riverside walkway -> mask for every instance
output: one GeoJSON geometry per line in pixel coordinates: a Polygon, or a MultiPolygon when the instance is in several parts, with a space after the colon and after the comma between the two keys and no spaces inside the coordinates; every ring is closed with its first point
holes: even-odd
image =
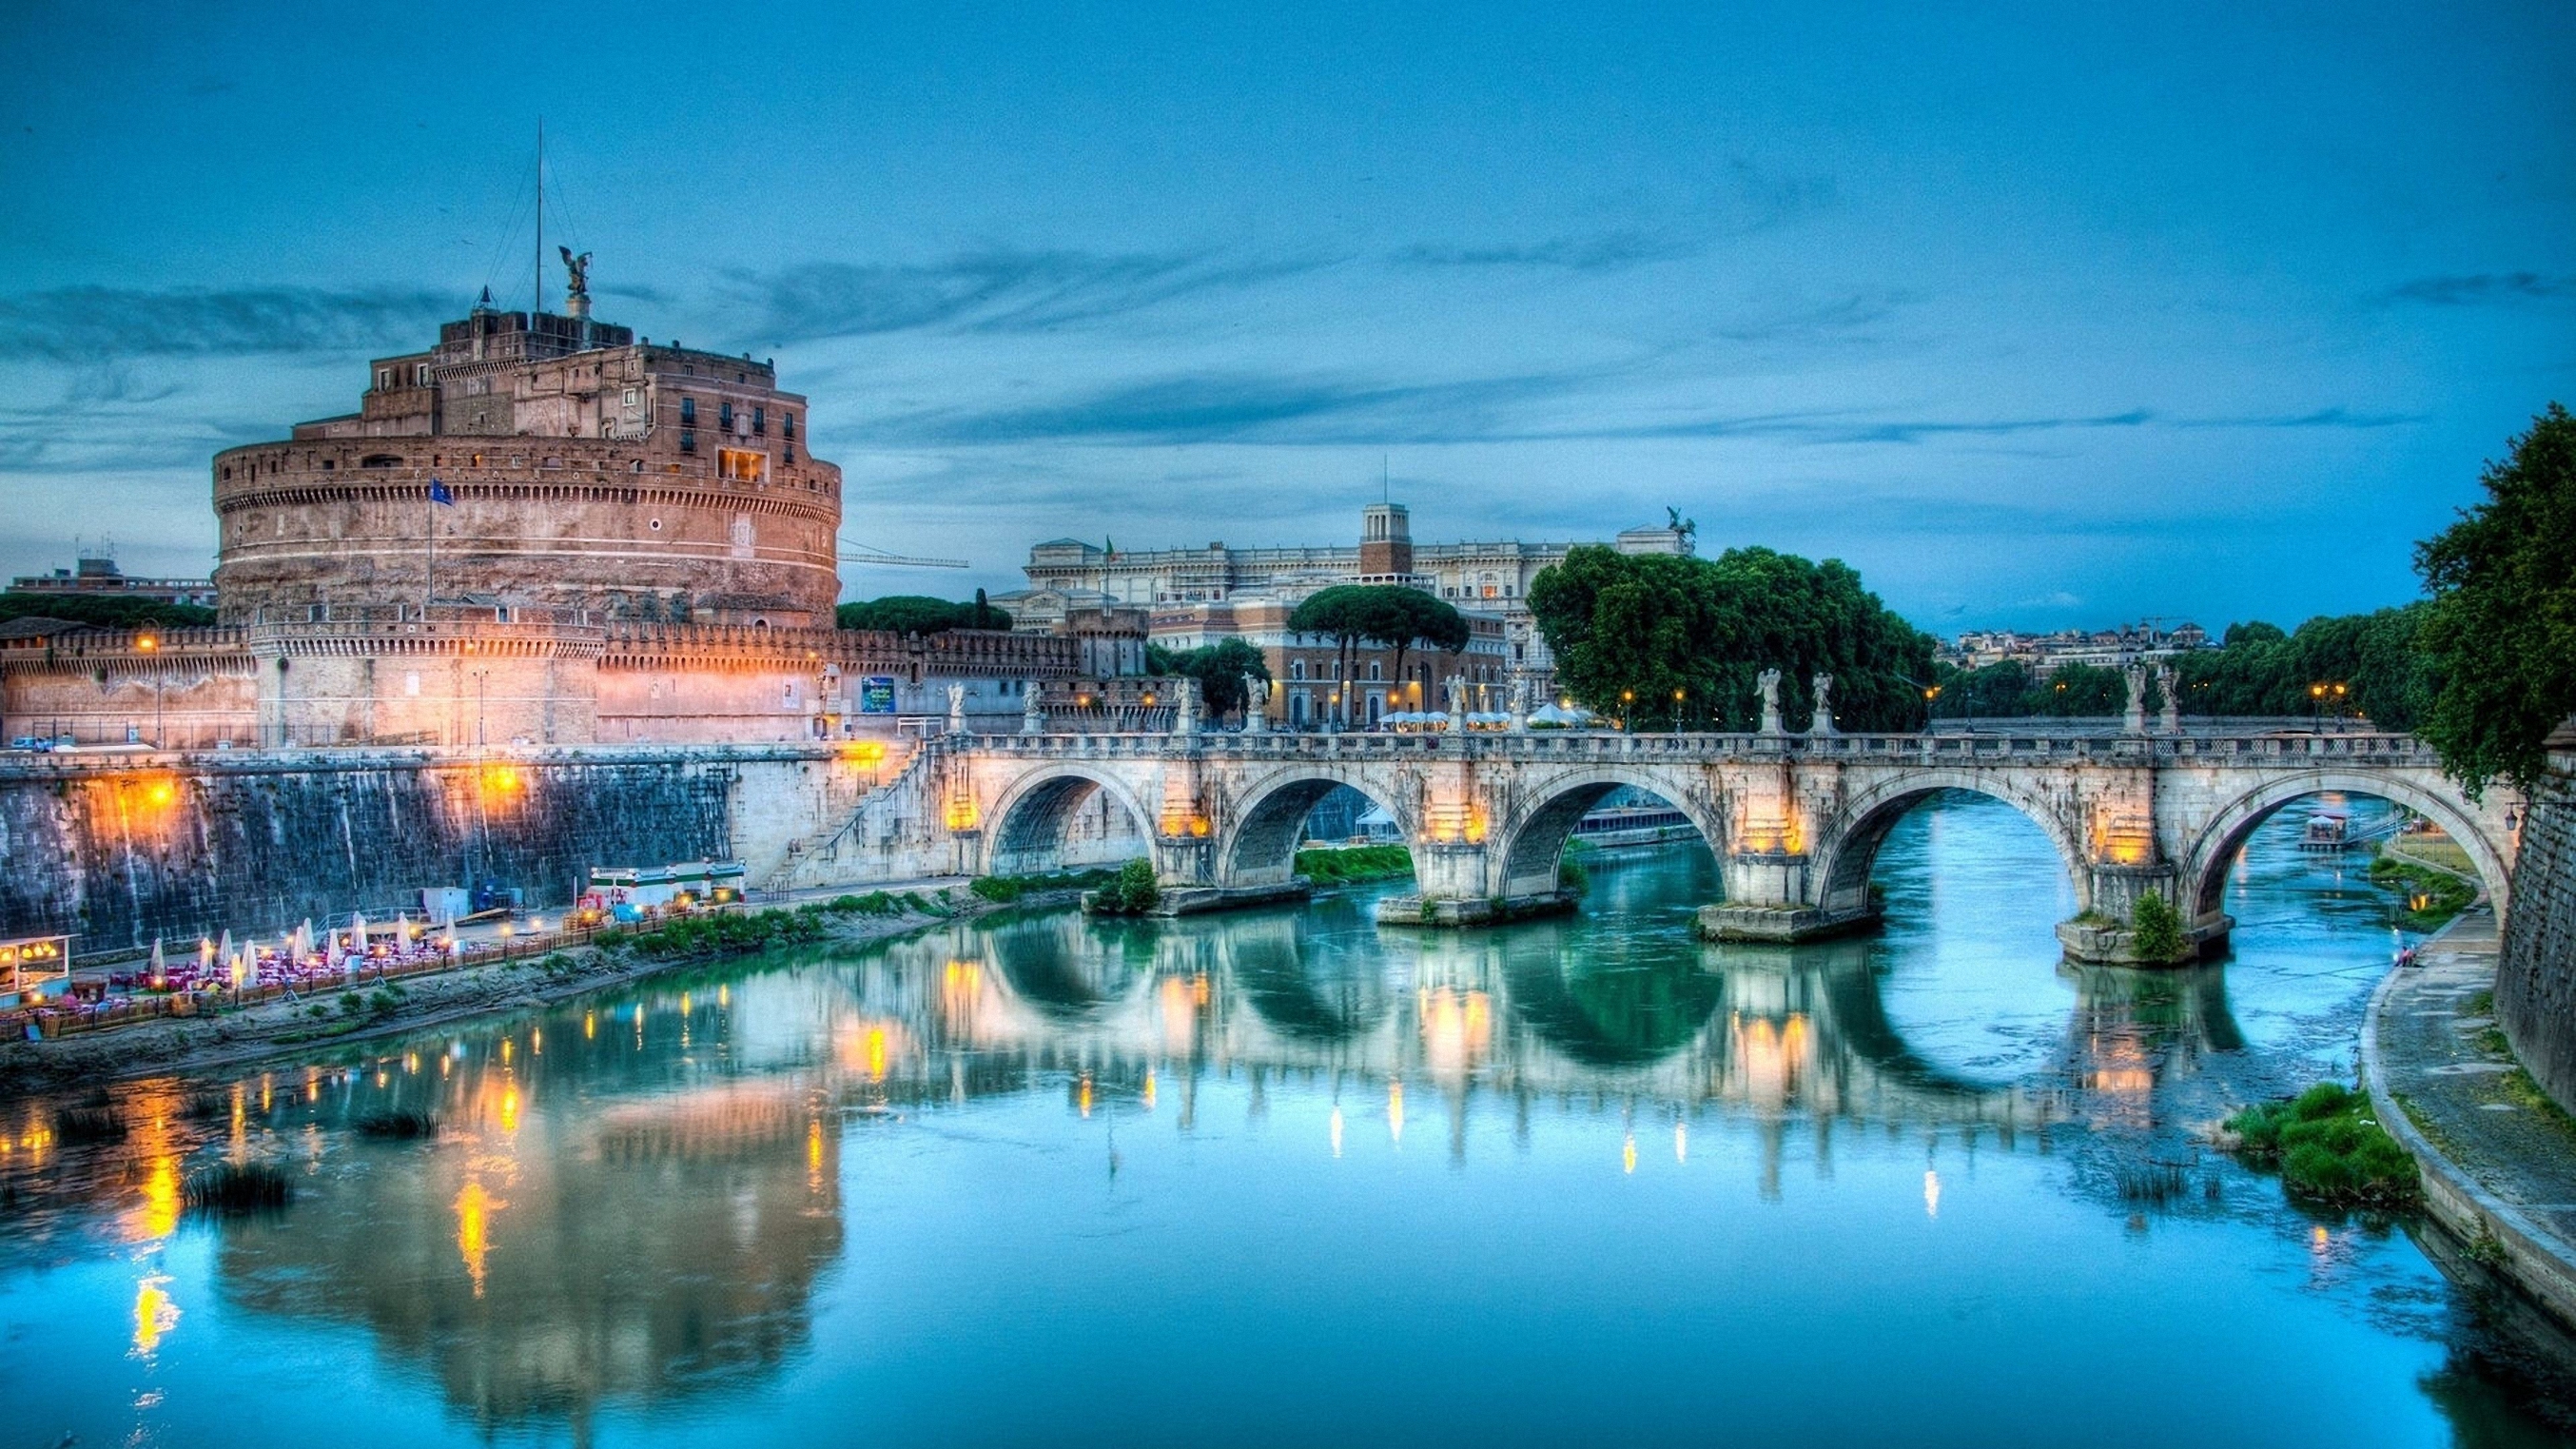
{"type": "Polygon", "coordinates": [[[2430,1215],[2469,1246],[2470,1254],[2506,1276],[2563,1324],[2576,1328],[2576,1124],[2546,1101],[2515,1063],[2492,1016],[2498,947],[2497,922],[2491,907],[2481,904],[2420,949],[2418,968],[2393,970],[2374,995],[2364,1029],[2364,1067],[2380,1119],[2421,1162],[2430,1215]]]}

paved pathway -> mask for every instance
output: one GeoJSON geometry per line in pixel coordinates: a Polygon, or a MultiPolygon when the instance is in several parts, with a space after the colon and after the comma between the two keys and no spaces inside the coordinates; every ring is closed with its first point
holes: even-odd
{"type": "Polygon", "coordinates": [[[2366,1032],[2373,1093],[2398,1106],[2404,1119],[2387,1124],[2425,1163],[2429,1203],[2436,1217],[2469,1240],[2492,1239],[2507,1261],[2501,1265],[2561,1317],[2576,1325],[2576,1122],[2549,1105],[2515,1064],[2491,1013],[2498,944],[2494,913],[2481,904],[2421,949],[2419,967],[2394,971],[2376,994],[2366,1032]]]}

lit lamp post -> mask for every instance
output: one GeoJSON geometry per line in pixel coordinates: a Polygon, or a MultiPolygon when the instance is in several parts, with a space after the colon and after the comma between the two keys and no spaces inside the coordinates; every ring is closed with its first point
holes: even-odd
{"type": "Polygon", "coordinates": [[[1684,689],[1677,688],[1673,692],[1674,711],[1673,722],[1673,732],[1677,734],[1683,730],[1683,717],[1686,694],[1684,689]]]}
{"type": "Polygon", "coordinates": [[[1621,694],[1622,710],[1622,718],[1619,723],[1622,733],[1633,733],[1634,694],[1633,690],[1623,690],[1621,694]]]}
{"type": "MultiPolygon", "coordinates": [[[[156,709],[155,715],[154,748],[159,751],[166,748],[164,728],[164,676],[157,666],[157,658],[152,666],[155,688],[156,709]]],[[[137,648],[146,655],[157,655],[159,641],[155,635],[145,634],[137,639],[137,648]]]]}

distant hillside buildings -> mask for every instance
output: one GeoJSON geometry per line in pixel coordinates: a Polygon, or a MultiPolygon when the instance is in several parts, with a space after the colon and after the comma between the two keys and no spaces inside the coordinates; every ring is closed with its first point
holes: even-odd
{"type": "Polygon", "coordinates": [[[2063,630],[2045,634],[2029,634],[2007,630],[1967,631],[1937,653],[1942,660],[1962,669],[1977,668],[2008,661],[2019,661],[2038,679],[2070,665],[2116,668],[2135,662],[2161,659],[2216,645],[2204,629],[2188,622],[2167,630],[2150,621],[2103,630],[2063,630]]]}

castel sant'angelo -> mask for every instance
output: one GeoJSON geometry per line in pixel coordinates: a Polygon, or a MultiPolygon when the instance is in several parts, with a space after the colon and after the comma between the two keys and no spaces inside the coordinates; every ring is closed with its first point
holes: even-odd
{"type": "Polygon", "coordinates": [[[287,439],[228,449],[212,459],[218,627],[197,629],[90,631],[24,621],[0,642],[0,706],[10,735],[186,748],[821,740],[894,730],[902,717],[946,715],[956,686],[969,713],[1019,720],[1032,682],[1050,709],[1114,709],[1142,694],[1143,619],[1099,614],[1045,635],[966,631],[917,637],[834,629],[842,475],[810,453],[807,399],[780,389],[772,363],[655,343],[591,316],[586,257],[567,256],[569,282],[564,313],[496,311],[486,298],[424,350],[374,359],[357,412],[295,425],[287,439]]]}

